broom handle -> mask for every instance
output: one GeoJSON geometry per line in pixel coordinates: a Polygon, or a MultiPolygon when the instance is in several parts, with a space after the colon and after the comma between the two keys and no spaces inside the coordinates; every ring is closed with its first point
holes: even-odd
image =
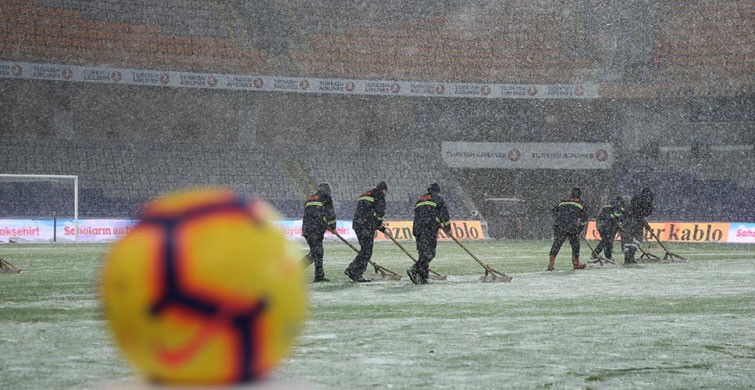
{"type": "Polygon", "coordinates": [[[469,250],[458,240],[453,236],[453,235],[449,234],[447,235],[451,238],[463,249],[479,264],[487,271],[490,272],[490,268],[480,260],[469,250]]]}
{"type": "MultiPolygon", "coordinates": [[[[368,263],[381,272],[387,272],[394,275],[398,274],[394,272],[377,264],[370,260],[368,260],[368,263]]],[[[358,253],[361,252],[357,249],[337,232],[338,231],[333,230],[332,233],[336,236],[353,250],[358,253]]]]}
{"type": "Polygon", "coordinates": [[[413,255],[408,252],[387,230],[383,232],[381,232],[385,235],[395,244],[409,257],[415,262],[417,261],[413,256],[413,255]]]}
{"type": "MultiPolygon", "coordinates": [[[[407,251],[389,232],[386,228],[386,231],[382,232],[385,235],[390,238],[390,240],[398,246],[412,261],[416,263],[417,259],[414,258],[412,254],[407,251]]],[[[433,270],[428,268],[428,271],[433,274],[438,276],[442,275],[433,270]]]]}
{"type": "Polygon", "coordinates": [[[638,245],[637,248],[642,252],[643,256],[646,256],[650,258],[653,257],[657,259],[658,259],[658,256],[654,255],[654,254],[647,251],[643,249],[641,245],[638,245]]]}
{"type": "Polygon", "coordinates": [[[650,229],[651,234],[653,237],[664,250],[665,252],[670,254],[670,252],[668,250],[660,240],[648,223],[646,221],[645,226],[649,231],[650,229]]]}
{"type": "Polygon", "coordinates": [[[580,235],[581,237],[590,249],[592,254],[598,257],[598,255],[588,241],[583,233],[580,233],[580,235]]]}
{"type": "Polygon", "coordinates": [[[338,231],[333,230],[332,233],[336,236],[343,242],[353,250],[358,253],[360,251],[357,249],[350,243],[337,232],[338,231]]]}

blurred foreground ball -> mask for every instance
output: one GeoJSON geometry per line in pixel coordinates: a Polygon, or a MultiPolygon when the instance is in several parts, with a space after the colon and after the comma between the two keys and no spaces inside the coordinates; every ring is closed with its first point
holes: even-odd
{"type": "Polygon", "coordinates": [[[275,212],[262,200],[244,201],[228,190],[196,190],[167,195],[145,205],[142,221],[111,249],[103,270],[101,289],[105,312],[115,338],[128,360],[152,380],[165,383],[222,384],[252,381],[264,377],[288,354],[306,316],[307,296],[302,267],[298,264],[301,254],[288,242],[280,229],[270,221],[275,212]]]}

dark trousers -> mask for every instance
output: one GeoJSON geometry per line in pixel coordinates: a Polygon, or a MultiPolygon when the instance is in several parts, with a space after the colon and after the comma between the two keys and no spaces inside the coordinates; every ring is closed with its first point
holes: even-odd
{"type": "Polygon", "coordinates": [[[635,254],[642,242],[645,222],[643,219],[629,219],[624,224],[620,233],[622,242],[622,247],[624,254],[624,259],[625,263],[632,263],[636,262],[635,258],[635,254]]]}
{"type": "Polygon", "coordinates": [[[616,228],[609,226],[607,227],[599,228],[601,239],[595,250],[596,255],[599,255],[603,250],[607,259],[612,259],[612,251],[616,233],[616,228]]]}
{"type": "Polygon", "coordinates": [[[362,275],[366,270],[368,263],[371,258],[373,249],[375,235],[373,230],[369,229],[359,229],[355,230],[360,246],[360,250],[354,259],[349,265],[347,269],[348,272],[353,275],[362,275]]]}
{"type": "Polygon", "coordinates": [[[324,253],[323,242],[323,235],[309,235],[305,237],[310,249],[308,256],[310,260],[315,266],[315,277],[324,277],[323,260],[324,253]]]}
{"type": "Polygon", "coordinates": [[[568,238],[570,244],[572,249],[572,259],[579,258],[580,246],[579,235],[579,231],[575,232],[563,231],[558,229],[554,229],[554,240],[550,252],[550,256],[557,256],[558,253],[565,240],[568,238]]]}
{"type": "Polygon", "coordinates": [[[420,235],[415,237],[416,241],[417,251],[419,255],[418,260],[413,267],[416,272],[425,280],[428,278],[429,272],[429,265],[433,258],[435,257],[437,244],[437,234],[428,234],[426,235],[420,235]]]}

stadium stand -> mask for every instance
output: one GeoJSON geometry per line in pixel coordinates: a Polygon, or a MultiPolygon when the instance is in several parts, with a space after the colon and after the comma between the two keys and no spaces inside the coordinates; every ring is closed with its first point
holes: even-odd
{"type": "MultiPolygon", "coordinates": [[[[122,216],[136,217],[141,202],[163,192],[187,187],[212,185],[229,187],[247,196],[260,196],[290,207],[294,205],[278,202],[302,198],[283,171],[275,153],[261,148],[240,148],[227,145],[161,144],[155,143],[55,142],[37,140],[34,144],[1,142],[4,152],[0,158],[4,172],[21,172],[27,174],[76,174],[80,176],[81,196],[81,211],[83,216],[111,217],[122,216]]],[[[30,205],[24,201],[35,197],[24,196],[18,198],[4,199],[4,204],[17,204],[4,213],[19,211],[26,206],[33,215],[44,212],[34,210],[35,201],[30,205]]],[[[295,209],[283,209],[284,213],[299,216],[301,206],[298,201],[295,209]]],[[[52,199],[51,202],[70,202],[71,197],[66,193],[60,193],[65,200],[52,199]]],[[[13,191],[18,191],[31,188],[31,184],[23,183],[13,191]]],[[[46,197],[44,190],[37,197],[46,197]]]]}
{"type": "Polygon", "coordinates": [[[662,2],[660,19],[656,36],[654,61],[659,68],[658,78],[665,80],[684,80],[707,81],[752,78],[752,70],[755,65],[755,54],[752,50],[752,38],[755,34],[755,9],[751,0],[698,1],[694,2],[669,0],[662,2]]]}
{"type": "MultiPolygon", "coordinates": [[[[246,196],[258,196],[268,199],[283,214],[291,218],[299,218],[307,189],[299,186],[282,161],[290,161],[296,157],[284,157],[268,148],[221,145],[176,143],[66,142],[37,140],[34,144],[4,141],[0,143],[4,152],[0,158],[0,164],[6,172],[22,172],[26,174],[76,174],[80,176],[81,196],[81,216],[88,217],[138,216],[138,206],[146,200],[167,191],[188,187],[213,185],[229,187],[246,196]]],[[[338,215],[347,219],[353,214],[356,196],[383,180],[389,183],[390,192],[387,201],[389,217],[412,217],[414,203],[432,181],[443,183],[444,192],[449,201],[450,212],[457,217],[470,217],[467,195],[445,171],[440,162],[426,151],[417,151],[409,158],[403,153],[354,150],[331,155],[325,163],[315,153],[297,153],[313,182],[329,182],[332,186],[338,215]]],[[[48,215],[58,206],[70,213],[71,188],[51,193],[49,184],[4,183],[3,214],[7,216],[22,213],[32,216],[48,215]]]]}
{"type": "Polygon", "coordinates": [[[162,69],[224,72],[267,73],[267,56],[264,51],[250,48],[223,35],[220,21],[211,17],[218,12],[210,10],[207,2],[195,1],[189,6],[167,1],[130,3],[117,1],[83,2],[3,0],[0,4],[0,52],[5,59],[136,68],[146,67],[162,69]]]}
{"type": "MultiPolygon", "coordinates": [[[[503,82],[560,82],[583,81],[593,67],[589,60],[568,55],[563,35],[563,3],[548,2],[536,10],[525,3],[488,9],[472,9],[461,15],[452,14],[454,7],[448,7],[451,14],[408,20],[389,18],[396,21],[392,25],[376,26],[353,25],[343,27],[344,33],[311,33],[302,44],[306,50],[291,50],[290,57],[298,69],[297,74],[326,77],[385,78],[428,80],[503,82]]],[[[266,50],[254,49],[253,38],[247,29],[254,26],[241,20],[240,12],[255,12],[244,4],[222,6],[201,1],[183,2],[168,0],[153,2],[102,1],[98,2],[48,0],[28,1],[6,0],[0,3],[0,33],[4,57],[19,60],[71,63],[75,64],[244,73],[288,73],[289,69],[269,60],[266,50]]]]}
{"type": "MultiPolygon", "coordinates": [[[[326,180],[334,189],[338,217],[350,219],[357,194],[385,179],[389,184],[388,216],[410,218],[413,203],[431,181],[441,183],[454,216],[468,218],[478,207],[495,237],[541,238],[550,236],[550,208],[569,184],[557,170],[450,170],[436,157],[442,141],[535,142],[606,142],[614,144],[618,161],[608,173],[572,172],[596,205],[616,189],[626,196],[647,185],[658,189],[658,203],[653,218],[683,220],[754,220],[755,166],[752,107],[754,7],[748,0],[629,2],[608,0],[610,7],[593,6],[600,3],[562,0],[511,1],[486,4],[457,0],[444,2],[391,0],[360,4],[357,9],[292,0],[285,6],[271,0],[243,1],[0,0],[0,59],[116,67],[280,75],[473,82],[548,83],[613,83],[617,92],[610,99],[546,101],[384,97],[348,97],[185,90],[113,85],[72,85],[60,82],[3,79],[0,86],[5,105],[0,105],[0,173],[80,174],[82,217],[134,217],[140,202],[165,190],[200,184],[227,185],[246,195],[263,195],[289,218],[299,218],[308,185],[326,180]],[[626,70],[637,60],[652,65],[636,74],[626,70]],[[518,217],[527,232],[523,235],[509,235],[518,217]],[[657,84],[682,93],[659,94],[649,87],[657,84]],[[647,21],[640,34],[626,21],[647,21]],[[705,89],[708,83],[736,86],[731,88],[705,89]],[[655,142],[654,155],[643,148],[655,142]]],[[[70,193],[47,183],[0,183],[1,214],[7,216],[22,212],[42,216],[69,205],[70,193]]]]}
{"type": "Polygon", "coordinates": [[[593,67],[589,60],[567,56],[561,31],[563,27],[559,2],[550,4],[536,10],[523,4],[513,8],[502,5],[488,9],[474,10],[471,15],[444,15],[422,20],[399,20],[392,26],[380,28],[360,27],[349,28],[342,34],[315,34],[311,36],[312,45],[309,51],[293,53],[292,57],[305,73],[332,77],[494,82],[568,82],[581,80],[585,70],[593,67]]]}
{"type": "Polygon", "coordinates": [[[430,183],[440,182],[444,197],[448,200],[449,211],[454,217],[471,218],[468,196],[437,156],[427,149],[415,149],[405,151],[385,150],[341,150],[337,153],[323,157],[315,150],[308,151],[299,155],[299,159],[314,183],[326,182],[331,185],[337,215],[347,219],[353,215],[356,205],[356,200],[362,192],[369,190],[382,180],[387,183],[389,190],[386,200],[386,215],[390,218],[413,218],[413,209],[417,198],[425,192],[430,183]]]}
{"type": "MultiPolygon", "coordinates": [[[[73,208],[74,191],[70,183],[66,185],[56,185],[52,182],[6,182],[0,181],[0,201],[4,205],[0,210],[0,218],[51,218],[55,216],[71,218],[74,214],[73,208]]],[[[83,200],[85,195],[81,194],[83,200]]]]}
{"type": "MultiPolygon", "coordinates": [[[[260,3],[159,0],[154,2],[30,0],[3,0],[0,5],[0,53],[7,59],[91,65],[239,73],[382,79],[438,80],[471,82],[552,83],[584,82],[614,72],[600,67],[599,54],[581,43],[593,24],[600,21],[599,8],[592,14],[576,1],[517,1],[485,6],[451,2],[439,7],[417,4],[421,12],[400,12],[402,6],[393,1],[371,8],[379,17],[361,19],[335,7],[316,7],[301,1],[283,13],[275,4],[260,3]],[[261,31],[253,19],[262,19],[285,26],[286,31],[261,31]],[[273,41],[290,41],[280,49],[273,41]],[[267,46],[282,57],[268,55],[267,46]]],[[[755,54],[751,51],[755,11],[748,0],[684,2],[669,0],[646,6],[651,14],[658,13],[658,20],[649,26],[655,38],[644,46],[653,47],[652,62],[658,70],[649,74],[657,80],[686,81],[749,79],[755,54]]]]}
{"type": "Polygon", "coordinates": [[[755,208],[750,200],[755,198],[755,187],[753,183],[753,170],[755,166],[754,152],[751,146],[730,151],[725,151],[732,148],[716,147],[711,153],[700,156],[694,155],[689,148],[665,148],[656,157],[649,160],[642,157],[641,152],[627,153],[626,161],[646,161],[641,164],[625,164],[621,167],[622,173],[618,187],[621,194],[629,194],[646,185],[656,191],[656,206],[652,218],[661,219],[687,221],[748,221],[755,220],[755,208]]]}

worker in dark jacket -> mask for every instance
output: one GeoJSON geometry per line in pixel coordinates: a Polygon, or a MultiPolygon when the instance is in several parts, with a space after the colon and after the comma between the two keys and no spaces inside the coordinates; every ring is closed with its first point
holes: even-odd
{"type": "Polygon", "coordinates": [[[370,282],[362,276],[371,258],[376,230],[385,231],[383,224],[385,213],[385,196],[388,191],[386,183],[382,181],[374,188],[365,192],[359,197],[352,224],[354,230],[360,244],[360,251],[349,265],[343,273],[353,281],[358,282],[370,282]]]}
{"type": "Polygon", "coordinates": [[[306,201],[302,227],[302,234],[305,238],[310,248],[310,252],[307,256],[310,264],[315,263],[315,271],[314,282],[326,282],[330,280],[325,277],[323,266],[323,257],[324,253],[323,242],[323,238],[326,230],[335,231],[336,227],[336,215],[333,206],[330,187],[327,183],[323,183],[318,186],[316,194],[310,196],[306,201]]]}
{"type": "Polygon", "coordinates": [[[578,188],[573,188],[571,192],[571,196],[560,201],[557,206],[553,208],[552,212],[555,219],[554,226],[554,240],[550,252],[549,264],[547,270],[551,272],[554,268],[555,259],[564,241],[568,238],[572,249],[572,256],[573,270],[584,269],[585,265],[579,263],[580,240],[579,242],[580,233],[586,225],[587,221],[586,205],[581,199],[581,190],[578,188]]]}
{"type": "Polygon", "coordinates": [[[640,193],[632,197],[628,208],[621,232],[622,246],[624,254],[624,264],[632,264],[636,263],[635,254],[641,244],[643,237],[644,229],[647,223],[646,218],[653,212],[653,205],[654,195],[649,188],[644,188],[640,193]]]}
{"type": "Polygon", "coordinates": [[[621,227],[625,212],[625,201],[620,197],[616,197],[614,201],[602,208],[596,222],[597,228],[601,236],[601,240],[591,258],[596,261],[598,255],[603,251],[607,259],[613,261],[612,254],[614,240],[616,234],[621,227]]]}
{"type": "Polygon", "coordinates": [[[409,277],[414,284],[426,284],[429,273],[429,264],[435,256],[436,251],[438,230],[442,227],[447,234],[451,235],[450,217],[443,198],[440,194],[440,188],[437,183],[433,183],[429,187],[426,194],[421,196],[415,204],[415,212],[413,224],[413,234],[415,237],[419,258],[412,268],[407,269],[407,273],[409,277]]]}

